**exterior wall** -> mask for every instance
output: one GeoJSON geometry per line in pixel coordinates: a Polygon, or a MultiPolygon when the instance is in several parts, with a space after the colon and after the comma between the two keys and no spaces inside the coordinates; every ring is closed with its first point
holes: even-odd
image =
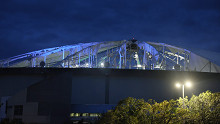
{"type": "Polygon", "coordinates": [[[33,123],[38,123],[42,124],[43,123],[45,124],[50,122],[49,117],[47,116],[39,116],[38,113],[38,109],[39,111],[38,107],[38,103],[25,103],[24,106],[23,114],[23,118],[22,119],[24,123],[31,123],[35,122],[33,123]]]}
{"type": "Polygon", "coordinates": [[[48,76],[46,79],[38,83],[31,85],[27,90],[27,102],[38,102],[38,116],[47,116],[49,119],[51,124],[59,124],[63,123],[69,119],[70,112],[71,106],[71,88],[72,82],[70,74],[63,72],[65,73],[60,73],[48,76]]]}
{"type": "Polygon", "coordinates": [[[111,105],[112,104],[117,104],[120,100],[128,97],[132,97],[141,99],[142,98],[147,100],[148,99],[153,99],[159,101],[161,101],[165,99],[170,99],[174,97],[172,90],[170,90],[169,86],[172,87],[174,87],[170,85],[173,84],[169,82],[164,79],[151,78],[147,78],[141,77],[137,78],[134,76],[131,76],[127,77],[114,77],[110,78],[110,84],[109,82],[110,88],[110,92],[109,90],[110,98],[109,97],[111,105]]]}
{"type": "Polygon", "coordinates": [[[26,100],[27,93],[27,89],[24,90],[19,92],[15,95],[13,96],[9,99],[8,100],[8,105],[7,110],[8,108],[7,117],[11,120],[16,119],[20,119],[23,121],[21,122],[28,123],[33,123],[31,122],[38,123],[47,123],[49,122],[49,118],[45,116],[38,116],[38,103],[27,103],[26,100]],[[23,107],[23,114],[21,115],[15,115],[14,113],[15,105],[22,105],[23,107]]]}
{"type": "Polygon", "coordinates": [[[7,113],[6,108],[7,100],[11,97],[8,96],[6,97],[1,97],[0,100],[0,123],[5,117],[6,119],[6,111],[7,113]]]}
{"type": "MultiPolygon", "coordinates": [[[[136,76],[121,77],[119,76],[110,76],[108,77],[109,83],[109,104],[117,104],[120,100],[129,97],[131,97],[149,99],[163,100],[164,98],[170,99],[175,96],[175,90],[170,90],[170,88],[173,88],[172,83],[162,79],[150,78],[139,77],[138,80],[136,76]]],[[[105,75],[101,76],[76,76],[74,75],[72,79],[72,99],[71,103],[74,104],[105,104],[105,82],[107,77],[105,75]]]]}
{"type": "Polygon", "coordinates": [[[41,79],[42,81],[44,77],[38,74],[37,75],[23,74],[22,73],[20,74],[19,72],[15,74],[9,74],[4,72],[2,73],[4,74],[0,73],[0,97],[7,96],[12,96],[16,94],[18,92],[26,88],[31,85],[40,81],[41,79]]]}
{"type": "Polygon", "coordinates": [[[45,79],[39,82],[34,84],[19,92],[13,96],[8,100],[8,111],[7,116],[10,120],[15,119],[21,119],[25,123],[54,124],[58,124],[63,123],[69,119],[70,112],[71,108],[71,83],[72,82],[70,74],[66,73],[55,73],[57,74],[53,74],[45,75],[45,79]],[[23,114],[21,115],[15,115],[14,112],[15,105],[22,105],[23,107],[23,114]]]}
{"type": "Polygon", "coordinates": [[[182,96],[182,90],[175,87],[175,84],[178,82],[182,83],[186,81],[192,81],[192,88],[185,87],[185,95],[190,97],[194,94],[198,95],[198,94],[207,90],[211,90],[213,92],[220,92],[220,82],[219,84],[220,77],[220,73],[210,73],[188,72],[164,71],[155,71],[133,70],[117,70],[105,69],[109,71],[105,71],[100,69],[95,70],[89,69],[86,71],[78,71],[78,73],[72,72],[72,99],[71,104],[105,104],[105,100],[106,94],[105,90],[106,80],[108,80],[109,84],[109,104],[116,104],[122,99],[129,97],[142,98],[146,100],[149,99],[153,99],[159,102],[168,99],[176,99],[182,96]]]}
{"type": "Polygon", "coordinates": [[[72,96],[71,103],[74,104],[105,104],[105,76],[85,76],[73,75],[72,80],[72,96]]]}
{"type": "MultiPolygon", "coordinates": [[[[7,116],[11,119],[16,117],[18,118],[22,118],[24,122],[29,123],[29,122],[44,123],[59,124],[69,119],[70,112],[79,113],[88,113],[88,111],[80,110],[73,108],[71,110],[71,104],[84,104],[91,105],[105,104],[108,97],[109,104],[117,104],[122,98],[131,97],[149,99],[153,99],[159,102],[165,99],[175,99],[182,96],[182,90],[175,88],[176,81],[185,82],[183,81],[190,80],[194,86],[191,88],[185,88],[185,95],[190,96],[193,94],[199,95],[198,94],[207,90],[211,90],[213,92],[220,92],[220,73],[210,73],[188,72],[164,71],[129,70],[107,69],[88,69],[90,68],[70,69],[44,68],[35,68],[27,69],[22,68],[20,69],[9,69],[5,72],[0,69],[0,77],[6,81],[14,82],[14,85],[8,86],[8,83],[1,83],[0,92],[4,94],[10,93],[14,87],[17,90],[22,87],[18,86],[29,76],[28,80],[33,80],[32,83],[38,81],[37,83],[31,85],[27,82],[24,83],[30,85],[11,97],[8,101],[8,107],[9,105],[7,116]],[[23,116],[14,116],[13,105],[23,105],[23,116]],[[10,79],[16,76],[21,78],[16,85],[16,80],[10,79]],[[8,91],[7,91],[6,87],[9,87],[8,91]],[[109,92],[105,92],[107,88],[109,92]]],[[[25,88],[25,85],[21,86],[25,88]]],[[[92,113],[92,109],[89,111],[92,113]]],[[[100,107],[100,111],[102,111],[100,107]]]]}
{"type": "Polygon", "coordinates": [[[7,112],[7,116],[10,120],[15,119],[22,119],[22,116],[18,116],[14,115],[14,106],[17,105],[24,105],[26,102],[26,90],[26,89],[19,92],[15,95],[13,96],[9,99],[8,98],[7,112]]]}

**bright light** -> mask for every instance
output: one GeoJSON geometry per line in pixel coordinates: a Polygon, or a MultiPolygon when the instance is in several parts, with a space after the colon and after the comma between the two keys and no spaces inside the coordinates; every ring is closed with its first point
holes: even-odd
{"type": "Polygon", "coordinates": [[[86,62],[86,66],[89,66],[88,62],[87,64],[86,62]]]}
{"type": "Polygon", "coordinates": [[[177,82],[176,87],[180,88],[178,87],[181,87],[181,85],[182,84],[178,83],[177,82]]]}
{"type": "Polygon", "coordinates": [[[138,58],[138,54],[136,53],[134,56],[134,58],[138,58]]]}
{"type": "Polygon", "coordinates": [[[142,65],[138,64],[137,67],[142,67],[142,65]]]}
{"type": "Polygon", "coordinates": [[[188,87],[191,87],[192,83],[191,85],[191,82],[187,81],[185,85],[188,87]]]}
{"type": "Polygon", "coordinates": [[[104,67],[104,63],[102,61],[101,66],[102,67],[104,67]]]}

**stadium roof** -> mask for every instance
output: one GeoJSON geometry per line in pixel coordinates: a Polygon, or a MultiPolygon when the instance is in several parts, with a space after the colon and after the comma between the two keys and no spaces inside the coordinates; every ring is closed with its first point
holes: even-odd
{"type": "Polygon", "coordinates": [[[5,59],[0,61],[0,67],[8,68],[11,67],[46,67],[69,68],[107,68],[130,69],[158,70],[167,70],[188,71],[209,72],[213,72],[220,73],[220,67],[209,60],[194,53],[188,50],[170,45],[163,43],[148,42],[142,41],[137,41],[133,39],[131,40],[115,41],[101,42],[81,43],[77,44],[58,47],[48,48],[19,55],[5,59]]]}

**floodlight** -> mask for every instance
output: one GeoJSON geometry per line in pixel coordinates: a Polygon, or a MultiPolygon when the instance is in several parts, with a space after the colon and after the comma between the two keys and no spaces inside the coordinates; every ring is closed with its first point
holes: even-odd
{"type": "Polygon", "coordinates": [[[176,87],[179,87],[177,88],[181,87],[181,84],[180,83],[176,83],[176,87]]]}
{"type": "Polygon", "coordinates": [[[186,87],[191,87],[191,83],[188,81],[186,82],[184,83],[186,84],[181,84],[182,82],[180,83],[176,83],[176,87],[179,87],[177,88],[181,87],[181,85],[182,85],[182,90],[183,98],[183,109],[185,105],[184,100],[184,85],[188,86],[186,87]]]}
{"type": "Polygon", "coordinates": [[[137,67],[142,67],[142,65],[138,64],[137,67]]]}
{"type": "Polygon", "coordinates": [[[192,83],[191,85],[191,82],[188,81],[184,84],[188,87],[191,87],[192,83]]]}
{"type": "Polygon", "coordinates": [[[102,67],[104,67],[104,63],[102,61],[101,66],[102,67]]]}

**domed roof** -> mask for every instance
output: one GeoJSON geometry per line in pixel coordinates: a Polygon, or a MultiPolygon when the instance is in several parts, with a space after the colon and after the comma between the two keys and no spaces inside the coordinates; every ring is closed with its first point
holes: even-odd
{"type": "Polygon", "coordinates": [[[81,43],[77,44],[58,47],[44,49],[27,53],[2,60],[0,61],[1,67],[46,67],[69,68],[106,68],[129,69],[133,69],[156,70],[168,70],[187,71],[210,72],[220,72],[220,67],[209,60],[194,53],[188,50],[163,43],[148,42],[142,41],[123,40],[123,41],[94,42],[88,43],[81,43]]]}

